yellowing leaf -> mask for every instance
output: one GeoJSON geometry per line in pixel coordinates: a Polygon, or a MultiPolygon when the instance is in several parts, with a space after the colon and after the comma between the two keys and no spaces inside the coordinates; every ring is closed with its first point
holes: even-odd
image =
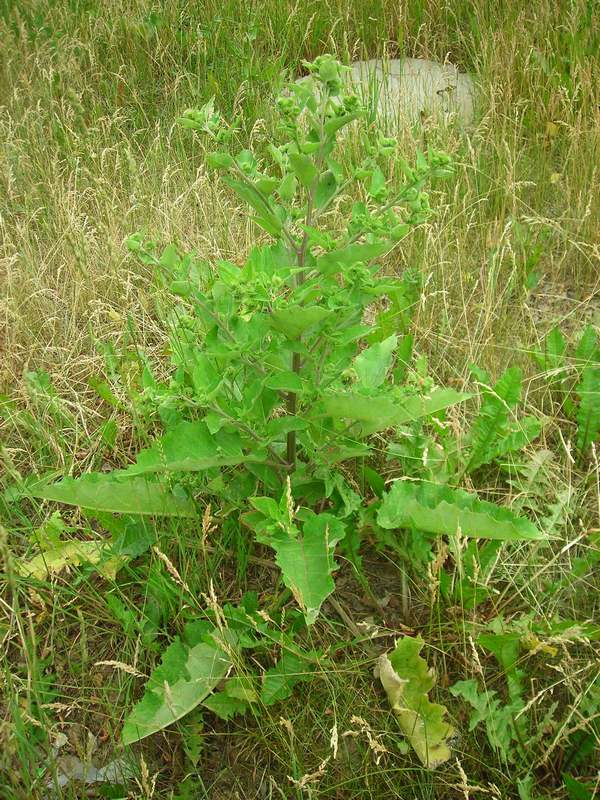
{"type": "Polygon", "coordinates": [[[48,549],[28,561],[17,561],[16,568],[20,575],[41,580],[53,574],[57,574],[67,568],[87,563],[98,565],[98,572],[108,578],[114,579],[117,571],[123,563],[124,558],[111,556],[107,543],[103,541],[65,541],[54,547],[48,549]]]}
{"type": "Polygon", "coordinates": [[[527,633],[520,639],[521,643],[526,650],[533,654],[541,652],[555,658],[558,654],[558,648],[551,644],[540,639],[533,633],[527,633]]]}
{"type": "Polygon", "coordinates": [[[455,730],[445,720],[447,710],[445,706],[433,703],[429,700],[428,693],[434,685],[434,678],[425,661],[419,654],[424,643],[421,638],[403,637],[389,657],[386,653],[380,657],[378,665],[379,677],[403,732],[424,766],[431,769],[435,768],[449,759],[451,754],[449,742],[455,730]]]}

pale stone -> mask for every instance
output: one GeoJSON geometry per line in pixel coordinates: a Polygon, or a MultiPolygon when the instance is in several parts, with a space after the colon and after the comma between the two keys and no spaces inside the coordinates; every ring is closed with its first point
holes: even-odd
{"type": "Polygon", "coordinates": [[[459,72],[455,65],[420,59],[404,58],[400,59],[358,61],[351,65],[350,78],[357,94],[369,105],[376,106],[378,113],[399,122],[415,123],[430,117],[445,122],[454,120],[467,126],[472,124],[474,117],[475,85],[469,74],[459,72]]]}

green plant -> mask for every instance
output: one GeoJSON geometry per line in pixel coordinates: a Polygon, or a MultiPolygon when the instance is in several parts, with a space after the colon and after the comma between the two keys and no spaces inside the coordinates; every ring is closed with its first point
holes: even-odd
{"type": "MultiPolygon", "coordinates": [[[[517,408],[521,398],[522,373],[520,369],[514,367],[506,370],[494,385],[487,372],[471,364],[470,371],[480,389],[480,408],[465,434],[458,438],[452,427],[439,420],[435,426],[427,425],[428,419],[418,419],[405,428],[403,436],[391,440],[387,448],[387,454],[390,460],[397,460],[407,476],[430,480],[436,483],[459,483],[466,474],[471,474],[485,465],[501,463],[501,459],[525,447],[539,435],[542,429],[542,422],[533,416],[518,417],[517,408]]],[[[419,379],[427,386],[431,381],[424,371],[419,379]]]]}
{"type": "Polygon", "coordinates": [[[172,724],[200,706],[226,721],[258,704],[264,707],[288,698],[295,683],[310,680],[317,663],[324,665],[326,661],[320,652],[303,650],[295,641],[295,634],[302,620],[296,611],[288,620],[285,631],[259,614],[256,595],[248,593],[237,608],[227,604],[222,610],[214,603],[207,619],[187,623],[181,637],[176,637],[163,653],[160,665],[155,669],[146,685],[144,695],[127,718],[122,733],[124,744],[130,744],[146,737],[172,724]],[[279,649],[279,658],[272,667],[258,670],[257,656],[279,649]],[[244,651],[252,651],[252,664],[248,663],[244,656],[244,651]]]}
{"type": "Polygon", "coordinates": [[[504,762],[513,764],[525,774],[524,780],[531,775],[537,760],[547,756],[547,731],[554,731],[554,748],[560,742],[565,754],[566,769],[574,768],[597,740],[598,674],[596,666],[591,663],[582,669],[582,674],[569,689],[575,693],[581,706],[583,724],[570,729],[558,720],[566,705],[556,697],[544,707],[536,708],[536,702],[547,690],[542,690],[532,696],[531,687],[552,683],[554,670],[548,675],[546,668],[549,662],[554,666],[570,659],[569,648],[576,649],[584,640],[597,639],[600,630],[593,624],[560,619],[537,621],[532,613],[506,621],[499,617],[494,618],[477,638],[478,647],[494,656],[501,672],[496,678],[486,681],[482,664],[476,661],[480,679],[473,678],[455,683],[450,689],[452,695],[463,699],[470,705],[469,730],[482,725],[485,729],[488,742],[504,762]]]}
{"type": "Polygon", "coordinates": [[[533,354],[535,361],[548,377],[548,382],[554,394],[559,399],[565,414],[578,425],[575,440],[578,453],[581,458],[585,457],[600,434],[600,347],[595,329],[592,325],[587,325],[574,349],[569,347],[567,341],[558,327],[553,328],[546,337],[541,348],[533,354]]]}
{"type": "MultiPolygon", "coordinates": [[[[407,331],[410,305],[415,296],[415,275],[396,277],[383,271],[381,260],[432,213],[424,185],[450,173],[449,157],[435,151],[418,152],[414,168],[399,156],[397,142],[371,125],[360,129],[356,160],[335,158],[342,130],[365,119],[358,98],[344,90],[343,67],[328,55],[306,65],[311,75],[279,99],[281,144],[268,143],[260,158],[246,149],[232,155],[236,131],[215,112],[212,102],[182,115],[181,124],[206,136],[216,149],[208,154],[208,163],[224,172],[224,183],[252,208],[254,222],[275,240],[273,244],[255,246],[242,267],[223,259],[213,267],[170,246],[160,254],[140,235],[130,238],[129,247],[157,270],[178,301],[170,314],[172,377],[162,384],[144,364],[142,373],[143,401],[148,418],[166,430],[125,469],[28,486],[28,495],[80,506],[114,530],[109,515],[200,517],[198,498],[215,504],[222,524],[242,525],[255,533],[256,541],[274,550],[285,583],[311,626],[333,588],[334,548],[348,536],[348,552],[357,553],[359,520],[376,519],[382,530],[406,529],[498,539],[536,539],[542,536],[530,522],[462,490],[428,482],[426,472],[415,483],[399,482],[386,494],[376,468],[379,432],[394,443],[406,426],[440,425],[447,409],[468,399],[469,395],[410,376],[412,340],[407,331]],[[375,498],[353,478],[361,471],[375,491],[375,498]]],[[[203,679],[202,701],[228,670],[230,644],[205,631],[186,646],[175,643],[148,689],[147,706],[157,712],[148,727],[126,725],[125,740],[130,742],[175,721],[196,704],[189,702],[190,681],[203,679]]],[[[529,440],[532,430],[524,436],[508,427],[506,410],[516,403],[521,377],[508,371],[492,395],[487,394],[472,433],[468,471],[529,440]]]]}
{"type": "Polygon", "coordinates": [[[542,427],[541,422],[534,417],[528,416],[515,421],[511,420],[511,413],[521,398],[521,389],[522,377],[520,369],[515,367],[507,369],[494,386],[490,386],[490,379],[486,372],[473,366],[471,371],[482,386],[482,401],[480,410],[470,429],[467,439],[467,455],[465,459],[464,471],[468,473],[507,454],[521,449],[538,436],[542,427]]]}

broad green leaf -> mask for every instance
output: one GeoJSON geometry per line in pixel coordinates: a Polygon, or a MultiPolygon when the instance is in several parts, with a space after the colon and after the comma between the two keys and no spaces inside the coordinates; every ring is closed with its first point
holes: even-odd
{"type": "Polygon", "coordinates": [[[157,534],[156,527],[149,521],[142,517],[138,518],[126,515],[117,515],[95,511],[89,515],[96,519],[112,536],[111,545],[113,554],[135,558],[146,552],[156,542],[157,534]]]}
{"type": "Polygon", "coordinates": [[[366,337],[372,330],[372,326],[368,325],[351,325],[351,326],[338,331],[336,330],[333,335],[335,338],[335,342],[341,346],[355,342],[366,337]]]}
{"type": "Polygon", "coordinates": [[[313,670],[312,664],[295,653],[290,651],[284,653],[276,664],[265,673],[260,699],[266,707],[288,698],[291,694],[293,688],[297,683],[311,681],[313,670]]]}
{"type": "MultiPolygon", "coordinates": [[[[223,259],[216,262],[217,271],[220,280],[228,286],[235,288],[239,286],[242,276],[242,270],[235,264],[229,261],[223,259]]],[[[205,355],[201,353],[199,354],[194,354],[195,361],[201,363],[204,369],[209,369],[209,381],[216,370],[210,362],[206,363],[207,360],[205,355]]]]}
{"type": "Polygon", "coordinates": [[[267,423],[266,430],[268,437],[276,437],[284,435],[292,431],[304,430],[308,427],[308,423],[302,418],[292,415],[288,415],[276,418],[271,420],[267,423]]]}
{"type": "Polygon", "coordinates": [[[405,481],[397,481],[382,502],[377,519],[380,526],[387,529],[414,527],[419,530],[442,535],[460,533],[469,537],[512,541],[517,540],[538,540],[546,537],[528,520],[517,516],[508,509],[479,499],[476,495],[446,486],[405,481]]]}
{"type": "Polygon", "coordinates": [[[317,209],[321,208],[327,204],[335,194],[337,189],[337,184],[336,179],[332,171],[328,170],[319,177],[319,179],[315,194],[315,205],[317,209]]]}
{"type": "Polygon", "coordinates": [[[585,784],[568,774],[563,773],[562,777],[568,796],[568,800],[593,800],[594,796],[596,793],[597,783],[595,780],[591,783],[585,784]]]}
{"type": "Polygon", "coordinates": [[[369,192],[368,192],[371,197],[381,200],[385,197],[384,192],[385,192],[386,182],[385,176],[379,167],[375,167],[372,171],[369,192]]]}
{"type": "Polygon", "coordinates": [[[335,545],[345,536],[344,524],[331,514],[311,515],[304,523],[302,534],[294,535],[284,530],[269,534],[262,533],[257,536],[258,540],[274,549],[276,553],[276,562],[282,571],[283,582],[291,591],[304,614],[308,625],[313,624],[317,618],[322,604],[335,588],[332,573],[336,567],[334,556],[335,545]]]}
{"type": "Polygon", "coordinates": [[[397,405],[389,395],[379,396],[372,396],[357,394],[349,392],[330,394],[323,401],[324,415],[339,419],[347,419],[365,423],[378,424],[381,420],[383,428],[388,427],[397,410],[397,405]]]}
{"type": "Polygon", "coordinates": [[[248,174],[255,174],[258,164],[254,155],[249,149],[242,149],[236,156],[235,160],[240,169],[248,174]]]}
{"type": "Polygon", "coordinates": [[[384,241],[385,242],[367,243],[355,243],[329,252],[321,256],[317,260],[316,269],[324,275],[331,275],[340,270],[340,268],[352,266],[357,263],[368,263],[391,250],[392,242],[384,241]]]}
{"type": "MultiPolygon", "coordinates": [[[[435,389],[425,396],[415,396],[403,398],[398,401],[392,424],[397,425],[402,425],[409,422],[436,414],[448,408],[470,399],[473,395],[462,393],[450,388],[435,389]]],[[[381,429],[368,426],[364,429],[365,433],[371,433],[381,429]]]]}
{"type": "Polygon", "coordinates": [[[177,638],[164,652],[160,666],[153,672],[146,685],[144,695],[141,700],[134,708],[125,722],[122,733],[123,744],[129,745],[169,726],[190,712],[208,696],[227,673],[231,665],[229,657],[217,646],[203,641],[190,648],[181,639],[177,638]]]}
{"type": "Polygon", "coordinates": [[[250,219],[269,234],[275,238],[279,236],[281,228],[281,224],[279,220],[275,220],[270,216],[261,216],[257,215],[253,216],[251,214],[250,219]]]}
{"type": "Polygon", "coordinates": [[[212,712],[222,720],[227,721],[237,714],[242,714],[246,712],[248,708],[248,704],[238,698],[229,696],[223,691],[211,694],[203,701],[202,706],[212,712]]]}
{"type": "Polygon", "coordinates": [[[311,158],[306,155],[298,153],[290,153],[289,158],[292,169],[300,182],[305,188],[309,189],[317,176],[317,170],[311,158]]]}
{"type": "Polygon", "coordinates": [[[281,223],[275,213],[275,210],[256,188],[240,181],[235,180],[229,177],[223,177],[222,180],[239,195],[238,196],[251,206],[257,213],[259,218],[265,221],[276,231],[277,236],[281,230],[281,223]]]}
{"type": "Polygon", "coordinates": [[[200,397],[205,397],[211,394],[219,385],[222,377],[217,370],[212,360],[202,353],[201,355],[197,357],[196,362],[191,374],[192,380],[196,394],[200,397]]]}
{"type": "Polygon", "coordinates": [[[370,396],[347,392],[330,395],[323,400],[325,415],[340,419],[351,419],[362,423],[362,433],[367,435],[386,428],[403,424],[435,414],[447,408],[469,399],[471,395],[458,392],[452,389],[435,389],[427,396],[407,396],[396,399],[390,394],[379,396],[370,396]]]}
{"type": "Polygon", "coordinates": [[[254,678],[250,675],[237,675],[228,680],[223,690],[227,696],[241,700],[248,703],[253,703],[258,701],[258,695],[254,678]]]}
{"type": "Polygon", "coordinates": [[[256,187],[263,195],[268,196],[272,194],[279,185],[279,181],[277,179],[267,176],[259,177],[256,181],[256,187]]]}
{"type": "Polygon", "coordinates": [[[55,484],[43,486],[36,485],[29,493],[35,497],[93,510],[117,513],[164,516],[176,516],[191,517],[196,515],[194,503],[189,498],[176,495],[161,483],[144,479],[114,477],[114,474],[89,473],[78,479],[66,478],[55,484]]]}
{"type": "Polygon", "coordinates": [[[511,632],[507,633],[483,633],[478,636],[477,643],[494,654],[499,662],[504,672],[508,673],[515,670],[518,662],[521,645],[521,641],[523,634],[519,632],[511,632]]]}
{"type": "Polygon", "coordinates": [[[325,133],[330,136],[343,127],[363,115],[359,112],[338,116],[336,116],[326,122],[324,126],[325,133]]]}
{"type": "Polygon", "coordinates": [[[321,322],[326,318],[332,314],[331,310],[318,306],[310,306],[306,307],[298,306],[288,306],[287,308],[274,311],[271,315],[271,324],[277,329],[284,333],[289,339],[296,339],[301,337],[308,330],[321,322]]]}
{"type": "Polygon", "coordinates": [[[278,192],[281,199],[287,202],[291,202],[295,195],[297,187],[297,180],[294,174],[290,172],[284,177],[279,186],[278,192]]]}
{"type": "Polygon", "coordinates": [[[278,522],[282,517],[283,512],[282,511],[279,504],[272,498],[268,497],[252,497],[248,500],[254,508],[267,518],[278,522]]]}
{"type": "Polygon", "coordinates": [[[271,376],[265,381],[265,385],[269,388],[281,391],[297,392],[301,392],[303,388],[302,380],[297,373],[289,371],[285,372],[277,373],[271,376]]]}
{"type": "Polygon", "coordinates": [[[445,706],[431,702],[428,695],[435,683],[433,675],[425,660],[419,655],[424,643],[420,637],[413,638],[405,636],[398,643],[389,657],[385,654],[380,657],[378,664],[379,677],[403,732],[425,768],[434,769],[448,760],[451,755],[450,742],[455,730],[446,720],[447,710],[445,706]]]}
{"type": "Polygon", "coordinates": [[[156,442],[153,447],[140,451],[135,463],[119,474],[128,475],[141,475],[151,473],[200,471],[218,466],[237,465],[246,459],[242,452],[239,436],[231,434],[219,433],[212,435],[204,422],[182,422],[156,442]]]}
{"type": "Polygon", "coordinates": [[[377,388],[385,381],[388,372],[391,366],[394,354],[397,344],[397,336],[393,335],[380,342],[379,342],[363,350],[354,360],[354,369],[357,375],[358,381],[366,389],[377,388]]]}
{"type": "Polygon", "coordinates": [[[234,165],[234,160],[232,156],[224,152],[213,151],[207,154],[207,163],[211,168],[228,169],[234,165]]]}
{"type": "Polygon", "coordinates": [[[21,576],[42,580],[72,566],[77,566],[88,563],[96,566],[99,573],[108,578],[114,579],[118,570],[123,564],[125,559],[119,556],[114,556],[109,542],[100,540],[90,541],[71,540],[73,541],[63,541],[53,547],[46,549],[41,553],[29,560],[15,560],[15,569],[21,576]]]}
{"type": "Polygon", "coordinates": [[[290,269],[290,258],[284,242],[280,241],[273,244],[257,246],[253,248],[247,258],[243,268],[246,280],[253,280],[259,275],[271,276],[278,274],[282,277],[288,277],[290,269]]]}
{"type": "Polygon", "coordinates": [[[64,521],[60,511],[54,511],[42,524],[31,532],[29,536],[30,541],[44,551],[59,547],[66,542],[64,538],[75,530],[69,527],[64,521]]]}

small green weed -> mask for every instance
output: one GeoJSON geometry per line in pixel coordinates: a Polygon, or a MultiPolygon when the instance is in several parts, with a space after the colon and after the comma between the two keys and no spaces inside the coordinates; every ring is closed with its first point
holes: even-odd
{"type": "Polygon", "coordinates": [[[587,457],[600,434],[600,347],[594,326],[590,325],[585,328],[575,348],[570,348],[560,329],[556,327],[547,335],[542,346],[534,355],[535,360],[540,368],[549,376],[550,387],[566,415],[577,424],[575,440],[577,451],[580,458],[587,457]]]}

